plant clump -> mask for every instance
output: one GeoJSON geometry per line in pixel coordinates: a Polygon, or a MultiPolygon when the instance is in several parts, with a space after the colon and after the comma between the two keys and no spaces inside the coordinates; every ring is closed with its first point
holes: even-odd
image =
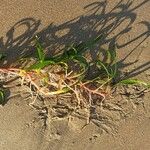
{"type": "MultiPolygon", "coordinates": [[[[94,39],[85,43],[73,44],[62,53],[52,57],[48,58],[45,56],[43,48],[39,41],[37,35],[35,39],[35,44],[37,51],[37,57],[36,62],[28,67],[20,68],[0,68],[0,73],[6,74],[15,77],[19,77],[21,80],[21,84],[25,84],[29,85],[31,93],[33,90],[38,95],[45,97],[51,97],[55,95],[63,94],[68,93],[75,95],[79,105],[83,102],[84,99],[90,103],[94,97],[99,98],[101,105],[106,98],[106,96],[111,96],[111,88],[120,84],[132,84],[130,85],[140,84],[146,87],[150,87],[150,84],[145,83],[145,82],[134,79],[127,79],[123,80],[118,78],[118,72],[116,52],[115,50],[105,50],[105,55],[106,59],[104,61],[100,59],[100,53],[97,54],[97,59],[89,61],[85,56],[88,50],[101,39],[101,35],[94,39]],[[94,76],[89,77],[90,73],[94,76]],[[89,71],[92,70],[92,73],[89,71]]],[[[2,90],[0,91],[1,103],[4,101],[4,94],[2,90]]]]}

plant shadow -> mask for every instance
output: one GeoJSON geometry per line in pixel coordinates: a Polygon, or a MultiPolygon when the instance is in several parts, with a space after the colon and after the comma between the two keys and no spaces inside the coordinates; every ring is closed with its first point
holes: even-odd
{"type": "MultiPolygon", "coordinates": [[[[136,19],[138,15],[134,12],[138,9],[149,2],[149,0],[143,0],[139,5],[133,6],[134,2],[130,1],[124,2],[120,0],[111,10],[107,11],[108,4],[108,0],[96,1],[84,7],[86,14],[75,18],[69,21],[59,25],[56,25],[53,23],[43,29],[39,33],[38,29],[41,24],[41,20],[37,20],[33,18],[25,18],[16,23],[6,34],[6,42],[4,42],[4,37],[0,37],[0,48],[2,53],[6,54],[6,58],[1,61],[1,66],[6,67],[10,66],[16,61],[24,57],[30,56],[35,57],[36,51],[34,45],[34,39],[36,34],[39,38],[39,40],[45,50],[46,56],[53,56],[60,51],[66,48],[73,43],[85,42],[90,39],[92,39],[100,35],[104,35],[103,36],[102,40],[97,43],[94,48],[89,50],[90,56],[93,60],[97,58],[97,53],[101,53],[103,57],[105,57],[104,48],[105,44],[109,50],[120,49],[125,47],[142,38],[141,42],[137,43],[137,46],[130,51],[125,57],[118,61],[118,65],[120,70],[133,64],[139,60],[136,60],[130,63],[123,63],[133,52],[137,50],[138,46],[146,40],[150,35],[150,23],[145,20],[139,23],[145,27],[145,25],[147,29],[145,32],[141,33],[129,41],[121,44],[116,41],[125,34],[132,31],[132,26],[136,19]],[[18,28],[22,27],[23,25],[26,29],[19,36],[15,37],[15,33],[18,28]],[[116,30],[119,29],[119,31],[116,30]]],[[[144,71],[150,68],[150,62],[148,62],[132,70],[129,74],[130,77],[135,76],[144,71]],[[146,67],[142,71],[140,69],[146,67]]]]}

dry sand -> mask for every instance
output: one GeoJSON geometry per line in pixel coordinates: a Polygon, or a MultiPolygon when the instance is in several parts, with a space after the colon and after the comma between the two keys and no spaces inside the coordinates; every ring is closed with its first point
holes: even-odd
{"type": "MultiPolygon", "coordinates": [[[[25,54],[32,55],[35,51],[32,45],[33,38],[37,33],[47,52],[51,55],[57,50],[74,41],[83,41],[96,36],[101,33],[105,33],[105,37],[98,47],[105,48],[112,48],[115,42],[117,44],[117,48],[120,70],[129,72],[130,77],[138,78],[147,82],[150,81],[150,28],[150,0],[120,0],[110,0],[106,1],[98,0],[97,1],[91,0],[0,0],[0,18],[1,22],[0,29],[0,48],[7,56],[7,62],[3,62],[3,66],[9,66],[20,57],[25,54]],[[138,61],[135,61],[138,57],[138,61]]],[[[99,111],[98,107],[95,112],[98,116],[96,119],[92,118],[91,122],[83,128],[90,114],[87,109],[79,110],[75,113],[70,113],[74,106],[70,99],[59,97],[56,99],[37,99],[32,108],[29,104],[33,101],[26,92],[26,87],[21,87],[17,85],[17,81],[13,81],[7,85],[7,102],[4,106],[0,107],[0,150],[88,150],[150,150],[150,94],[148,91],[139,96],[138,89],[129,88],[127,92],[133,96],[131,99],[126,96],[122,97],[118,94],[112,99],[105,100],[108,107],[99,111]],[[123,109],[123,112],[114,104],[117,100],[123,109]]],[[[91,54],[93,58],[96,51],[92,51],[91,54]]]]}

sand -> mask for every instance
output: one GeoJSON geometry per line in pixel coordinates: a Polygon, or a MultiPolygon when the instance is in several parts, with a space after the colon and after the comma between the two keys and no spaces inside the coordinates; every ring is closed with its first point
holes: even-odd
{"type": "MultiPolygon", "coordinates": [[[[150,82],[150,40],[149,36],[150,32],[150,0],[121,1],[117,0],[98,1],[88,0],[0,0],[0,18],[1,22],[0,29],[0,50],[7,55],[7,61],[1,62],[1,67],[11,66],[15,62],[21,57],[25,55],[33,55],[35,51],[33,44],[34,35],[40,36],[40,41],[44,47],[48,55],[52,55],[57,51],[61,50],[65,46],[73,42],[85,41],[102,33],[105,35],[97,48],[112,48],[116,44],[119,63],[119,70],[123,72],[129,72],[128,76],[140,79],[146,82],[150,82]]],[[[37,98],[33,106],[29,105],[34,101],[27,92],[28,87],[18,85],[18,79],[5,85],[5,90],[7,94],[7,101],[4,106],[0,106],[0,150],[90,150],[149,150],[150,144],[150,94],[149,90],[143,91],[143,88],[129,87],[123,97],[120,96],[120,88],[114,98],[106,100],[106,106],[102,109],[96,107],[95,111],[98,117],[94,118],[94,114],[90,113],[88,109],[80,109],[75,112],[70,111],[75,107],[74,102],[67,98],[61,96],[54,98],[37,98]],[[127,92],[131,94],[131,97],[126,96],[127,92]],[[119,106],[116,105],[116,100],[119,104],[119,106]],[[89,116],[92,118],[89,123],[89,116]]],[[[91,52],[91,57],[95,57],[96,51],[95,49],[91,52]]]]}

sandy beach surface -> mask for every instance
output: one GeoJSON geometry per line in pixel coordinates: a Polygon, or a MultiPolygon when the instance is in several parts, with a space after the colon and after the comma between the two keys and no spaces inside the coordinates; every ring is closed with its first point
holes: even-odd
{"type": "MultiPolygon", "coordinates": [[[[97,47],[103,49],[111,49],[115,44],[117,51],[120,71],[129,73],[129,77],[136,78],[150,83],[150,0],[0,0],[0,51],[6,55],[7,61],[6,60],[0,64],[1,67],[9,67],[24,55],[32,55],[36,52],[33,43],[34,38],[37,34],[42,44],[46,51],[47,55],[52,55],[66,46],[74,42],[85,41],[104,33],[104,37],[97,47]]],[[[79,109],[75,112],[71,112],[74,108],[74,102],[66,97],[59,96],[55,98],[45,98],[43,99],[37,98],[33,106],[34,96],[31,98],[27,91],[28,87],[19,85],[17,79],[8,83],[4,87],[7,94],[5,105],[0,106],[0,150],[105,150],[150,150],[150,90],[128,87],[125,95],[121,96],[119,92],[111,99],[106,100],[106,106],[100,109],[96,105],[93,112],[86,109],[79,109]],[[132,97],[127,97],[129,93],[132,97]],[[117,101],[120,105],[115,105],[117,101]]],[[[94,58],[94,49],[90,54],[94,58]]]]}

